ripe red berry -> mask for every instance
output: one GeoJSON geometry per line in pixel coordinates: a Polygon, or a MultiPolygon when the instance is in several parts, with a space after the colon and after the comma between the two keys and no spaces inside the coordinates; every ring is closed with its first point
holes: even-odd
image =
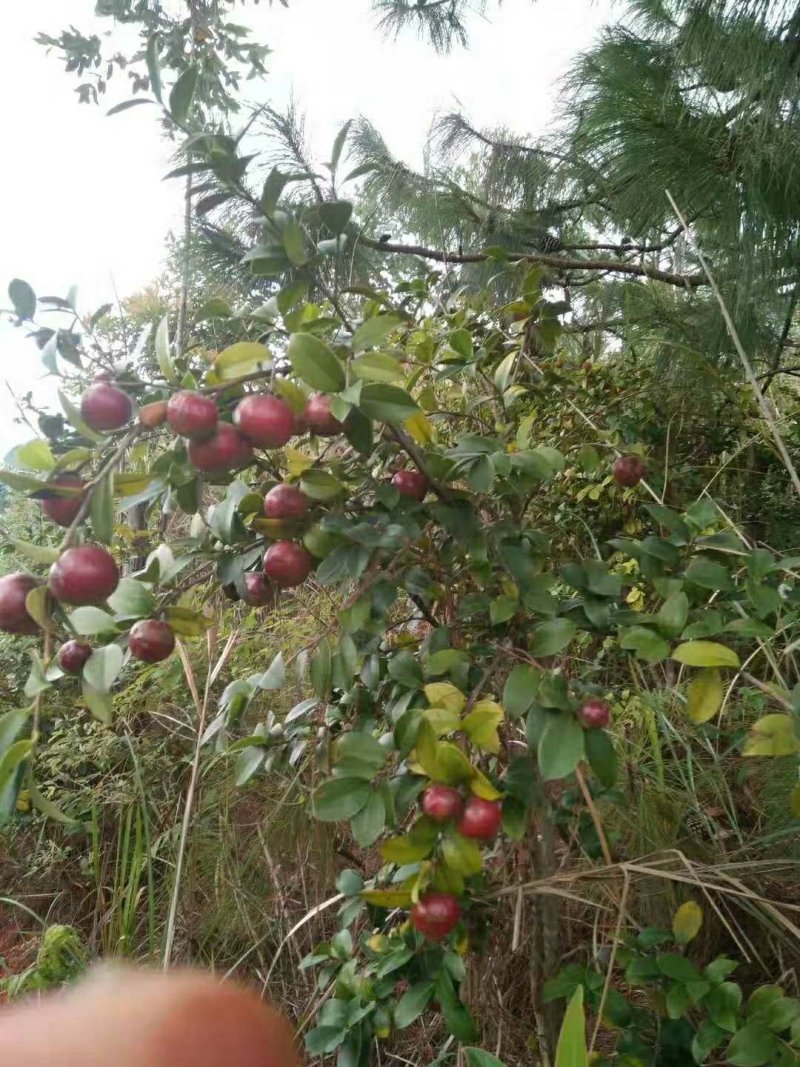
{"type": "Polygon", "coordinates": [[[624,487],[635,487],[645,475],[647,469],[642,459],[638,455],[619,456],[612,465],[612,475],[617,484],[624,487]]]}
{"type": "Polygon", "coordinates": [[[311,572],[314,566],[314,559],[304,547],[296,542],[284,540],[276,542],[268,549],[264,561],[264,573],[280,588],[289,588],[301,584],[311,572]]]}
{"type": "Polygon", "coordinates": [[[289,405],[279,398],[268,395],[252,394],[240,401],[234,412],[233,421],[239,431],[252,445],[262,448],[277,448],[285,445],[294,432],[294,415],[289,405]]]}
{"type": "Polygon", "coordinates": [[[85,545],[67,549],[52,566],[49,573],[49,588],[58,601],[77,606],[101,604],[113,593],[119,583],[119,571],[115,560],[106,549],[97,545],[85,545]]]}
{"type": "Polygon", "coordinates": [[[148,619],[137,622],[132,628],[129,635],[129,648],[132,656],[145,662],[152,663],[161,661],[169,657],[175,646],[175,635],[166,622],[154,619],[148,619]]]}
{"type": "Polygon", "coordinates": [[[472,796],[466,801],[462,815],[457,825],[458,831],[465,836],[481,840],[490,840],[496,835],[501,823],[501,807],[499,801],[489,801],[477,796],[472,796]]]}
{"type": "Polygon", "coordinates": [[[303,416],[311,432],[320,436],[334,436],[342,431],[344,425],[331,413],[331,397],[324,395],[317,395],[309,399],[303,412],[303,416]]]}
{"type": "Polygon", "coordinates": [[[422,896],[418,902],[411,908],[410,919],[413,926],[428,940],[440,940],[449,934],[457,924],[460,918],[461,910],[457,898],[452,894],[433,892],[428,892],[422,896]]]}
{"type": "Polygon", "coordinates": [[[65,642],[60,648],[57,655],[58,664],[65,673],[75,674],[80,673],[92,653],[92,647],[87,643],[75,639],[65,642]]]}
{"type": "Polygon", "coordinates": [[[40,584],[34,577],[20,572],[0,576],[0,630],[10,633],[20,635],[33,634],[39,632],[39,625],[29,614],[26,607],[26,596],[40,584]]]}
{"type": "Polygon", "coordinates": [[[309,499],[296,487],[286,484],[278,484],[268,491],[264,503],[264,513],[266,517],[277,519],[299,519],[304,517],[309,507],[309,499]]]}
{"type": "Polygon", "coordinates": [[[252,458],[252,451],[247,441],[229,423],[219,423],[215,434],[206,441],[190,440],[188,448],[188,457],[191,464],[200,471],[213,474],[222,474],[248,464],[252,458]]]}
{"type": "Polygon", "coordinates": [[[203,440],[212,436],[217,428],[218,418],[218,408],[213,398],[188,390],[184,390],[177,393],[170,398],[167,405],[167,420],[173,432],[191,439],[203,440]]]}
{"type": "Polygon", "coordinates": [[[133,402],[129,396],[105,377],[98,376],[82,395],[80,407],[82,417],[89,427],[97,431],[109,431],[123,427],[130,421],[133,410],[133,402]]]}
{"type": "Polygon", "coordinates": [[[303,412],[295,413],[293,417],[293,430],[292,432],[294,436],[301,436],[309,432],[309,424],[303,412]]]}
{"type": "Polygon", "coordinates": [[[243,575],[244,589],[244,600],[249,606],[258,607],[272,605],[276,597],[276,589],[272,582],[267,579],[262,572],[248,572],[243,575]]]}
{"type": "Polygon", "coordinates": [[[578,719],[586,729],[602,728],[606,727],[610,722],[611,714],[610,707],[605,701],[597,699],[591,699],[584,702],[578,710],[578,719]]]}
{"type": "Polygon", "coordinates": [[[392,477],[391,484],[396,487],[400,495],[421,502],[427,494],[429,486],[427,478],[420,472],[415,470],[400,470],[392,477]]]}
{"type": "MultiPolygon", "coordinates": [[[[52,521],[63,527],[69,527],[77,515],[83,503],[83,494],[67,495],[52,494],[42,498],[42,509],[45,515],[52,521]]],[[[48,484],[59,487],[79,489],[86,484],[76,472],[63,472],[51,479],[48,484]]]]}
{"type": "Polygon", "coordinates": [[[464,804],[463,797],[457,789],[444,785],[435,784],[428,787],[422,795],[422,807],[424,814],[437,823],[443,823],[456,818],[461,814],[464,804]]]}
{"type": "Polygon", "coordinates": [[[142,425],[149,429],[153,429],[163,424],[167,418],[167,410],[168,406],[166,401],[156,401],[141,407],[139,411],[139,420],[142,425]]]}

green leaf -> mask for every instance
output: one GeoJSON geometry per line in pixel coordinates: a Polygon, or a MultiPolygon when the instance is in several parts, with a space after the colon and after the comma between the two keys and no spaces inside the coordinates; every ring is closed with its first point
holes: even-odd
{"type": "Polygon", "coordinates": [[[8,294],[19,320],[31,320],[35,314],[37,301],[34,289],[25,281],[18,278],[13,278],[8,287],[8,294]]]}
{"type": "Polygon", "coordinates": [[[211,625],[213,620],[199,612],[186,608],[174,606],[168,606],[164,613],[164,620],[176,635],[187,637],[200,637],[211,625]]]}
{"type": "Polygon", "coordinates": [[[342,495],[346,492],[345,486],[326,470],[308,469],[300,477],[300,489],[305,495],[314,500],[325,501],[330,501],[342,495]]]}
{"type": "Polygon", "coordinates": [[[282,652],[278,652],[265,672],[256,678],[255,683],[258,689],[265,691],[279,690],[284,684],[286,677],[286,671],[284,658],[282,652]]]}
{"type": "Polygon", "coordinates": [[[343,1043],[346,1035],[346,1029],[334,1026],[319,1026],[308,1032],[305,1037],[305,1044],[307,1052],[312,1056],[317,1057],[325,1055],[334,1051],[343,1043]]]}
{"type": "Polygon", "coordinates": [[[84,681],[82,688],[83,698],[92,715],[105,725],[110,726],[113,720],[113,701],[110,692],[95,690],[84,681]]]}
{"type": "Polygon", "coordinates": [[[263,747],[256,745],[252,745],[242,750],[237,757],[234,770],[234,782],[237,787],[242,787],[256,774],[263,764],[267,754],[263,747]]]}
{"type": "Polygon", "coordinates": [[[710,1020],[722,1029],[732,1033],[736,1032],[738,1024],[738,1016],[742,998],[742,991],[738,984],[731,982],[723,982],[709,992],[704,1002],[710,1020]]]}
{"type": "Polygon", "coordinates": [[[33,741],[29,739],[24,739],[15,742],[7,748],[0,759],[0,793],[5,787],[22,762],[29,757],[33,748],[33,741]]]}
{"type": "Polygon", "coordinates": [[[486,699],[477,702],[461,722],[461,727],[473,745],[482,751],[494,754],[499,754],[500,744],[498,728],[504,717],[503,708],[492,700],[486,699]]]}
{"type": "Polygon", "coordinates": [[[157,34],[153,34],[149,36],[146,48],[146,62],[151,89],[158,102],[162,103],[162,86],[159,59],[159,38],[157,34]]]}
{"type": "Polygon", "coordinates": [[[282,192],[288,181],[288,176],[284,175],[277,167],[273,167],[266,180],[263,189],[261,197],[261,204],[262,210],[267,217],[272,217],[282,192]]]}
{"type": "Polygon", "coordinates": [[[287,355],[295,373],[313,389],[326,393],[338,392],[345,388],[346,381],[344,368],[332,349],[324,342],[312,334],[299,332],[292,334],[288,346],[287,355]]]}
{"type": "Polygon", "coordinates": [[[294,219],[290,218],[284,227],[281,236],[284,249],[293,266],[303,266],[308,260],[305,245],[305,234],[299,223],[294,219]]]}
{"type": "Polygon", "coordinates": [[[506,1065],[496,1057],[484,1050],[473,1047],[467,1047],[463,1049],[466,1054],[468,1067],[506,1067],[506,1065]]]}
{"type": "Polygon", "coordinates": [[[0,717],[0,756],[4,754],[17,737],[30,718],[31,713],[29,709],[17,709],[6,712],[0,717]]]}
{"type": "Polygon", "coordinates": [[[454,831],[450,831],[442,838],[442,852],[444,861],[447,867],[466,877],[479,873],[482,868],[482,855],[480,847],[475,840],[464,836],[454,831]]]}
{"type": "Polygon", "coordinates": [[[686,983],[699,980],[699,975],[694,965],[691,961],[676,953],[665,953],[656,958],[656,964],[660,973],[676,981],[686,983]]]}
{"type": "Polygon", "coordinates": [[[685,571],[686,580],[707,589],[728,591],[733,589],[734,585],[730,574],[726,567],[710,559],[702,557],[696,557],[685,571]]]}
{"type": "Polygon", "coordinates": [[[262,344],[255,342],[238,342],[226,348],[218,354],[214,362],[214,367],[222,380],[230,380],[245,376],[253,372],[263,363],[269,362],[271,357],[268,349],[262,344]]]}
{"type": "Polygon", "coordinates": [[[91,688],[100,692],[109,690],[120,673],[123,662],[123,652],[120,646],[116,644],[111,644],[93,651],[83,668],[83,679],[91,688]]]}
{"type": "Polygon", "coordinates": [[[78,432],[81,436],[91,441],[100,441],[101,435],[90,428],[84,421],[79,410],[62,390],[58,390],[58,397],[67,420],[78,432]]]}
{"type": "Polygon", "coordinates": [[[399,361],[394,357],[384,353],[377,352],[367,354],[354,360],[351,366],[353,374],[360,380],[389,383],[401,379],[405,376],[403,369],[399,361]]]}
{"type": "Polygon", "coordinates": [[[688,616],[689,604],[688,598],[684,592],[677,592],[669,597],[662,606],[656,617],[656,622],[659,629],[666,637],[671,638],[677,637],[685,627],[688,616]]]}
{"type": "Polygon", "coordinates": [[[349,819],[358,813],[368,801],[372,792],[368,782],[359,778],[335,778],[327,781],[317,788],[313,796],[313,809],[315,817],[321,821],[331,822],[349,819]]]}
{"type": "Polygon", "coordinates": [[[336,172],[347,138],[353,120],[351,119],[345,122],[335,137],[332,149],[331,158],[329,165],[332,173],[336,172]]]}
{"type": "Polygon", "coordinates": [[[624,649],[633,650],[639,658],[651,663],[659,662],[668,656],[670,651],[669,643],[655,631],[643,626],[635,625],[620,631],[620,646],[624,649]]]}
{"type": "Polygon", "coordinates": [[[38,545],[17,539],[11,538],[9,543],[17,553],[35,562],[43,564],[50,564],[56,561],[60,555],[60,549],[42,545],[38,545]]]}
{"type": "Polygon", "coordinates": [[[545,780],[555,780],[567,777],[584,757],[584,732],[580,723],[569,713],[550,716],[545,726],[538,748],[538,760],[541,772],[545,780]]]}
{"type": "Polygon", "coordinates": [[[368,734],[356,731],[349,731],[338,738],[334,745],[335,771],[339,777],[355,777],[371,780],[383,766],[388,754],[379,741],[368,734]]]}
{"type": "Polygon", "coordinates": [[[413,416],[419,412],[418,405],[406,391],[396,386],[378,383],[365,385],[362,390],[358,408],[367,418],[390,423],[400,423],[413,416]]]}
{"type": "Polygon", "coordinates": [[[676,940],[680,944],[686,944],[697,936],[701,928],[703,920],[702,908],[694,901],[690,900],[680,906],[673,917],[672,924],[672,930],[676,940]]]}
{"type": "Polygon", "coordinates": [[[90,514],[93,532],[97,540],[105,544],[111,544],[114,532],[114,507],[112,487],[112,475],[109,474],[92,489],[90,504],[90,514]]]}
{"type": "Polygon", "coordinates": [[[361,848],[367,848],[371,846],[384,830],[386,822],[386,810],[382,794],[378,791],[371,790],[367,801],[363,808],[351,819],[351,830],[356,841],[361,848]]]}
{"type": "Polygon", "coordinates": [[[566,647],[572,640],[576,631],[576,625],[572,620],[565,618],[554,618],[538,626],[534,630],[528,649],[533,657],[545,657],[554,655],[566,647]]]}
{"type": "Polygon", "coordinates": [[[727,1049],[726,1058],[732,1067],[762,1067],[769,1062],[778,1051],[778,1039],[759,1020],[748,1023],[734,1035],[727,1049]]]}
{"type": "Polygon", "coordinates": [[[588,1067],[588,1052],[586,1044],[585,1023],[583,1004],[583,986],[579,985],[573,993],[565,1014],[558,1040],[555,1058],[555,1067],[588,1067]]]}
{"type": "Polygon", "coordinates": [[[719,643],[707,641],[691,641],[679,645],[673,652],[671,658],[688,666],[703,667],[729,667],[738,668],[740,664],[739,658],[734,651],[719,643]]]}
{"type": "Polygon", "coordinates": [[[179,125],[185,125],[194,97],[200,70],[199,65],[195,63],[182,72],[171,91],[169,99],[169,111],[175,122],[179,125]]]}
{"type": "Polygon", "coordinates": [[[687,704],[687,715],[694,723],[703,723],[712,719],[718,712],[721,706],[724,694],[722,678],[718,669],[714,668],[706,668],[693,678],[688,687],[687,704]]]}
{"type": "Polygon", "coordinates": [[[760,718],[752,726],[742,749],[742,756],[782,756],[800,752],[800,742],[794,733],[792,716],[781,713],[773,713],[760,718]]]}
{"type": "Polygon", "coordinates": [[[391,313],[387,313],[369,318],[362,322],[354,332],[351,343],[354,352],[358,353],[366,349],[379,346],[393,330],[397,328],[400,323],[399,317],[391,313]]]}
{"type": "Polygon", "coordinates": [[[80,821],[67,815],[55,804],[50,800],[42,795],[33,781],[29,780],[27,783],[27,790],[29,798],[34,807],[46,817],[68,825],[74,825],[80,821]]]}
{"type": "Polygon", "coordinates": [[[79,635],[93,635],[103,633],[114,633],[118,629],[114,620],[107,612],[93,606],[77,607],[69,616],[70,625],[79,635]]]}
{"type": "Polygon", "coordinates": [[[312,687],[316,695],[322,699],[326,699],[330,690],[332,666],[332,656],[330,642],[326,638],[320,641],[310,660],[309,671],[312,687]]]}
{"type": "Polygon", "coordinates": [[[9,460],[14,466],[29,470],[49,472],[55,465],[55,459],[49,446],[46,441],[37,438],[17,447],[13,451],[9,460]]]}
{"type": "Polygon", "coordinates": [[[685,986],[678,984],[674,984],[669,990],[666,997],[666,1006],[669,1019],[678,1019],[682,1017],[691,1005],[691,999],[685,986]]]}
{"type": "Polygon", "coordinates": [[[175,383],[179,380],[170,351],[169,326],[169,315],[167,314],[162,317],[156,330],[154,346],[157,363],[162,375],[167,382],[175,383]]]}
{"type": "Polygon", "coordinates": [[[395,1028],[403,1029],[410,1025],[421,1015],[432,999],[435,991],[435,984],[431,981],[424,981],[415,984],[404,993],[397,1005],[394,1015],[395,1028]]]}
{"type": "Polygon", "coordinates": [[[151,616],[155,606],[155,598],[148,588],[141,582],[131,578],[122,578],[115,591],[108,599],[108,605],[120,621],[128,621],[151,616]]]}
{"type": "Polygon", "coordinates": [[[588,729],[584,735],[584,741],[586,757],[593,772],[601,784],[606,788],[612,788],[615,783],[617,775],[617,761],[612,739],[606,731],[601,729],[588,729]]]}
{"type": "Polygon", "coordinates": [[[320,217],[323,223],[330,232],[336,235],[343,234],[350,220],[353,210],[353,205],[348,201],[337,200],[323,202],[318,208],[320,217]]]}
{"type": "Polygon", "coordinates": [[[710,1021],[705,1021],[700,1025],[692,1042],[692,1054],[696,1063],[700,1064],[704,1063],[710,1054],[727,1036],[723,1030],[710,1021]]]}

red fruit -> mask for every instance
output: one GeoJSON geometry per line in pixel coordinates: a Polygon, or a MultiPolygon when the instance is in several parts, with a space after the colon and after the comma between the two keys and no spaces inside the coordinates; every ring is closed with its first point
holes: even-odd
{"type": "Polygon", "coordinates": [[[191,464],[197,469],[206,473],[221,474],[248,464],[252,458],[252,451],[247,441],[229,423],[219,423],[216,433],[209,439],[204,441],[190,440],[188,448],[188,457],[191,464]]]}
{"type": "Polygon", "coordinates": [[[234,412],[233,421],[239,431],[252,445],[263,448],[273,448],[282,447],[294,433],[294,416],[291,408],[282,400],[274,396],[253,394],[246,397],[238,404],[234,412]]]}
{"type": "Polygon", "coordinates": [[[295,413],[293,419],[293,430],[292,432],[294,436],[301,436],[309,432],[309,425],[304,413],[300,413],[295,413]]]}
{"type": "Polygon", "coordinates": [[[92,647],[87,643],[76,640],[69,640],[60,647],[57,656],[58,664],[65,673],[75,674],[80,673],[92,653],[92,647]]]}
{"type": "Polygon", "coordinates": [[[166,421],[167,417],[168,404],[164,401],[156,401],[140,408],[139,413],[139,422],[148,429],[152,429],[162,425],[166,421]]]}
{"type": "Polygon", "coordinates": [[[129,648],[132,656],[145,662],[152,663],[161,661],[169,657],[175,646],[175,635],[166,622],[154,619],[148,619],[137,622],[132,628],[129,635],[129,648]]]}
{"type": "Polygon", "coordinates": [[[422,802],[423,813],[437,823],[443,823],[459,817],[464,807],[463,797],[457,789],[443,785],[432,785],[423,793],[422,802]]]}
{"type": "Polygon", "coordinates": [[[490,840],[496,835],[501,823],[501,807],[499,801],[489,801],[477,796],[471,796],[466,802],[461,818],[457,826],[458,831],[465,836],[481,840],[490,840]]]}
{"type": "Polygon", "coordinates": [[[272,605],[276,597],[276,588],[261,572],[248,572],[243,575],[244,583],[244,600],[249,606],[258,607],[272,605]]]}
{"type": "Polygon", "coordinates": [[[167,420],[173,433],[197,440],[207,439],[214,434],[218,423],[218,410],[216,402],[211,398],[189,390],[184,390],[173,395],[169,400],[167,406],[167,420]]]}
{"type": "Polygon", "coordinates": [[[29,614],[26,607],[26,597],[39,583],[33,576],[18,572],[0,577],[0,630],[17,635],[38,633],[39,625],[29,614]]]}
{"type": "Polygon", "coordinates": [[[49,573],[49,587],[54,596],[61,602],[78,606],[102,604],[115,590],[119,581],[119,572],[116,562],[107,550],[97,545],[85,545],[67,549],[52,566],[49,573]]]}
{"type": "Polygon", "coordinates": [[[646,468],[642,459],[638,455],[619,456],[612,465],[612,475],[617,484],[624,487],[635,487],[645,475],[646,468]]]}
{"type": "Polygon", "coordinates": [[[334,436],[342,431],[344,425],[331,413],[331,397],[324,395],[318,395],[309,399],[303,412],[303,416],[311,432],[320,436],[334,436]]]}
{"type": "Polygon", "coordinates": [[[410,911],[410,920],[413,926],[428,940],[441,940],[456,926],[460,918],[461,910],[457,899],[453,894],[430,892],[423,895],[410,911]]]}
{"type": "Polygon", "coordinates": [[[609,705],[604,701],[597,699],[591,699],[583,703],[583,704],[578,710],[578,719],[586,729],[603,728],[610,723],[611,713],[609,705]]]}
{"type": "Polygon", "coordinates": [[[391,484],[396,487],[400,495],[421,502],[425,497],[428,491],[429,485],[427,478],[420,472],[415,470],[400,470],[392,477],[391,484]]]}
{"type": "Polygon", "coordinates": [[[80,411],[83,418],[90,428],[97,431],[109,431],[123,427],[130,421],[133,410],[133,402],[129,396],[105,377],[98,376],[81,397],[80,411]]]}
{"type": "Polygon", "coordinates": [[[278,484],[268,491],[264,503],[264,516],[275,519],[299,519],[304,517],[308,510],[309,500],[300,490],[293,486],[285,484],[278,484]]]}
{"type": "MultiPolygon", "coordinates": [[[[42,499],[42,509],[45,515],[52,521],[63,527],[69,527],[77,515],[83,503],[83,494],[64,496],[53,494],[42,499]]],[[[86,484],[76,472],[64,472],[49,480],[51,485],[60,487],[81,488],[86,484]]]]}
{"type": "Polygon", "coordinates": [[[288,588],[301,584],[311,572],[314,566],[314,559],[304,547],[296,542],[284,540],[275,542],[268,550],[264,559],[264,573],[280,588],[288,588]]]}

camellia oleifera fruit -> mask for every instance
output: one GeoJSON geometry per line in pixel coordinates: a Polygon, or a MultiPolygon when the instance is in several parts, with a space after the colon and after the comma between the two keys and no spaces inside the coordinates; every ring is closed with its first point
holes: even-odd
{"type": "Polygon", "coordinates": [[[195,440],[204,440],[214,435],[218,422],[218,410],[216,402],[212,398],[190,390],[184,390],[177,393],[170,398],[167,405],[167,420],[174,433],[195,440]]]}
{"type": "Polygon", "coordinates": [[[273,583],[261,572],[246,572],[243,576],[244,593],[242,599],[251,607],[261,607],[273,604],[276,598],[276,589],[273,583]]]}
{"type": "Polygon", "coordinates": [[[307,513],[309,506],[309,499],[296,487],[286,484],[278,484],[267,492],[264,502],[264,513],[267,518],[290,520],[303,518],[307,513]]]}
{"type": "Polygon", "coordinates": [[[154,429],[164,424],[167,419],[167,411],[168,405],[166,401],[155,401],[144,406],[139,409],[139,420],[142,425],[148,429],[154,429]]]}
{"type": "Polygon", "coordinates": [[[286,444],[294,432],[295,418],[291,408],[280,398],[269,395],[255,394],[246,397],[240,401],[234,412],[233,420],[239,432],[254,446],[261,448],[278,448],[286,444]]]}
{"type": "Polygon", "coordinates": [[[234,427],[227,423],[219,423],[216,432],[207,440],[190,440],[188,448],[188,456],[190,464],[200,471],[212,474],[222,474],[247,465],[252,459],[252,451],[249,444],[234,427]]]}
{"type": "Polygon", "coordinates": [[[25,635],[37,633],[39,629],[38,622],[27,612],[26,599],[29,593],[40,584],[35,578],[21,572],[0,576],[0,630],[17,635],[25,635]]]}
{"type": "Polygon", "coordinates": [[[343,425],[333,414],[331,410],[332,397],[324,395],[317,395],[309,399],[303,411],[303,418],[311,433],[321,436],[334,436],[342,431],[343,425]]]}
{"type": "Polygon", "coordinates": [[[588,729],[603,728],[609,725],[611,715],[610,706],[605,701],[598,699],[591,699],[584,702],[578,710],[578,718],[582,725],[588,729]]]}
{"type": "Polygon", "coordinates": [[[457,898],[453,895],[447,893],[429,892],[421,896],[419,900],[412,908],[410,914],[410,920],[413,926],[428,940],[438,941],[447,936],[459,922],[461,911],[457,898]]]}
{"type": "Polygon", "coordinates": [[[92,647],[88,643],[73,639],[66,642],[59,649],[57,655],[57,661],[62,670],[71,674],[76,674],[81,672],[92,653],[92,647]]]}
{"type": "MultiPolygon", "coordinates": [[[[83,504],[84,494],[80,492],[68,495],[59,495],[55,493],[42,498],[42,509],[44,513],[50,520],[63,527],[69,527],[77,516],[83,504]]],[[[85,485],[84,480],[75,472],[63,472],[50,479],[49,484],[55,487],[82,490],[85,485]]]]}
{"type": "Polygon", "coordinates": [[[129,648],[132,656],[147,663],[153,663],[161,661],[169,657],[175,646],[175,637],[173,632],[166,622],[155,619],[148,619],[137,622],[132,628],[129,635],[129,648]]]}
{"type": "Polygon", "coordinates": [[[427,494],[429,486],[428,480],[421,472],[414,470],[400,470],[392,477],[391,483],[398,491],[400,495],[421,502],[427,494]]]}
{"type": "Polygon", "coordinates": [[[424,814],[437,823],[444,823],[459,817],[462,812],[464,805],[463,797],[457,789],[444,785],[435,784],[428,787],[422,795],[422,807],[424,814]]]}
{"type": "Polygon", "coordinates": [[[77,606],[95,605],[103,603],[116,589],[119,581],[119,571],[113,556],[104,548],[98,545],[84,545],[66,549],[50,569],[48,582],[51,592],[61,602],[77,606]]]}
{"type": "Polygon", "coordinates": [[[90,428],[99,432],[115,430],[124,427],[130,421],[133,411],[133,403],[130,397],[121,389],[110,381],[108,375],[98,375],[93,382],[82,395],[80,404],[81,416],[90,428]]]}
{"type": "Polygon", "coordinates": [[[643,460],[637,455],[619,456],[612,465],[612,474],[615,481],[620,486],[629,488],[638,485],[645,476],[646,468],[643,460]]]}
{"type": "Polygon", "coordinates": [[[311,572],[314,566],[314,560],[310,553],[300,544],[285,540],[276,542],[268,549],[264,559],[264,572],[273,583],[280,588],[289,588],[301,584],[311,572]]]}
{"type": "Polygon", "coordinates": [[[500,801],[491,801],[472,795],[466,802],[460,819],[457,825],[458,831],[464,836],[486,841],[493,839],[500,827],[502,815],[500,801]]]}

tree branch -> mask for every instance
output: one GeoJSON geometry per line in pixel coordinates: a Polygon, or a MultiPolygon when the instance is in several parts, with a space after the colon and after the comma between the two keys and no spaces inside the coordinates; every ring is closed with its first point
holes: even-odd
{"type": "MultiPolygon", "coordinates": [[[[683,288],[693,288],[707,284],[703,274],[679,274],[620,260],[598,259],[582,259],[546,254],[511,252],[507,254],[507,261],[538,263],[559,270],[578,270],[601,271],[651,279],[683,288]]],[[[366,246],[380,252],[405,255],[413,255],[447,264],[484,263],[491,258],[484,252],[466,253],[452,252],[412,245],[377,241],[362,235],[360,239],[366,246]]]]}

